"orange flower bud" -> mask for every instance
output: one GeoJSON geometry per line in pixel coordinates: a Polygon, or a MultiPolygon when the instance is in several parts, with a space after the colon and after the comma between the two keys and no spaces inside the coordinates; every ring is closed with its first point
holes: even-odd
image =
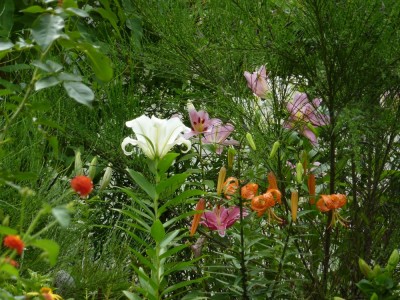
{"type": "Polygon", "coordinates": [[[9,235],[5,237],[3,243],[5,247],[16,250],[19,255],[21,255],[24,249],[24,243],[20,238],[18,235],[9,235]]]}
{"type": "Polygon", "coordinates": [[[298,204],[298,192],[296,191],[292,191],[291,196],[291,210],[292,218],[293,222],[295,222],[297,218],[298,204]]]}
{"type": "Polygon", "coordinates": [[[205,205],[206,203],[204,198],[201,198],[197,204],[195,209],[197,213],[195,214],[193,219],[192,224],[190,231],[190,236],[193,236],[196,231],[200,221],[202,215],[205,208],[205,205]]]}
{"type": "Polygon", "coordinates": [[[273,172],[269,172],[267,176],[269,184],[268,190],[269,189],[274,189],[278,190],[278,187],[276,178],[273,172]]]}
{"type": "Polygon", "coordinates": [[[82,176],[77,176],[71,180],[71,186],[74,191],[78,193],[81,197],[85,197],[91,193],[93,189],[93,183],[91,179],[89,177],[81,175],[82,176]]]}
{"type": "Polygon", "coordinates": [[[308,183],[309,197],[309,203],[311,204],[315,204],[315,190],[316,186],[315,175],[311,173],[308,176],[308,183]]]}

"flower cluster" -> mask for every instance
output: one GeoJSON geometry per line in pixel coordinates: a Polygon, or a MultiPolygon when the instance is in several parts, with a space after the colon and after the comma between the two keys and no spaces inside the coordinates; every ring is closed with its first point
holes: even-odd
{"type": "Polygon", "coordinates": [[[191,131],[185,134],[185,137],[188,138],[202,134],[203,134],[202,143],[207,144],[211,144],[215,146],[215,150],[217,154],[221,154],[223,150],[223,146],[232,145],[239,145],[239,142],[233,139],[228,139],[228,137],[234,130],[234,126],[230,123],[225,124],[219,119],[214,118],[210,119],[208,113],[202,110],[198,111],[195,108],[193,104],[189,103],[188,108],[189,115],[190,121],[192,127],[191,131]]]}
{"type": "Polygon", "coordinates": [[[260,217],[266,213],[268,214],[268,219],[271,220],[271,218],[281,223],[283,220],[274,213],[273,208],[276,204],[281,204],[281,199],[282,195],[277,186],[276,179],[272,172],[268,174],[269,187],[266,192],[262,194],[258,195],[258,185],[252,182],[248,183],[241,188],[241,197],[245,200],[250,200],[250,206],[253,211],[257,212],[257,216],[260,217]]]}

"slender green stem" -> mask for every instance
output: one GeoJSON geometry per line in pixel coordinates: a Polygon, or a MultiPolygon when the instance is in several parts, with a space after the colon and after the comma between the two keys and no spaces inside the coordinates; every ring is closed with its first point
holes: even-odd
{"type": "MultiPolygon", "coordinates": [[[[4,141],[7,132],[10,126],[20,113],[26,104],[33,89],[34,85],[38,78],[38,74],[39,68],[35,67],[29,84],[28,85],[23,98],[21,102],[10,118],[9,118],[4,127],[2,131],[3,131],[0,135],[0,143],[4,141]]],[[[51,44],[45,51],[41,53],[39,61],[43,61],[44,59],[51,47],[51,44]]]]}

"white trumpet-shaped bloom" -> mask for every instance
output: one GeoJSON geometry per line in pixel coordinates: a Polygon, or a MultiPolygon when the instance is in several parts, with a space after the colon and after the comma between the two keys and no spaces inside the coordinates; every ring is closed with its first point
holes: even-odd
{"type": "Polygon", "coordinates": [[[128,145],[139,146],[147,157],[153,160],[156,159],[160,159],[166,155],[174,146],[183,144],[187,147],[184,152],[188,152],[191,146],[191,142],[185,138],[182,133],[186,133],[192,130],[184,125],[179,118],[175,117],[168,119],[160,119],[154,116],[150,118],[144,115],[139,117],[130,121],[126,122],[126,126],[132,129],[136,136],[136,140],[130,137],[126,137],[123,141],[121,145],[125,155],[131,155],[134,151],[127,151],[126,148],[128,145]]]}

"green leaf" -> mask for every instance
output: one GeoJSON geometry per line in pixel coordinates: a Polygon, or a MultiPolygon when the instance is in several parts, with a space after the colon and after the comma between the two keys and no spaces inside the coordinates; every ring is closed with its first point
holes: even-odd
{"type": "Polygon", "coordinates": [[[81,9],[72,7],[70,7],[66,9],[66,12],[70,14],[70,15],[74,15],[85,18],[89,17],[89,14],[85,11],[81,9]]]}
{"type": "Polygon", "coordinates": [[[179,155],[179,153],[174,153],[173,152],[166,154],[158,163],[157,168],[158,173],[160,176],[164,174],[171,166],[174,161],[179,155]]]}
{"type": "Polygon", "coordinates": [[[54,86],[60,83],[61,81],[57,79],[57,78],[53,76],[49,76],[41,79],[35,82],[35,91],[37,91],[46,88],[54,86]]]}
{"type": "Polygon", "coordinates": [[[166,258],[173,255],[174,254],[175,254],[188,247],[188,245],[187,244],[183,244],[181,245],[180,245],[176,247],[172,248],[169,250],[165,252],[161,255],[160,256],[159,258],[161,259],[166,258]]]}
{"type": "Polygon", "coordinates": [[[8,50],[12,48],[13,48],[14,44],[12,42],[8,41],[0,41],[0,51],[3,51],[8,50]]]}
{"type": "Polygon", "coordinates": [[[26,64],[11,64],[13,65],[8,65],[1,67],[0,68],[1,71],[6,72],[11,72],[18,71],[22,70],[31,69],[31,66],[30,66],[26,64]]]}
{"type": "Polygon", "coordinates": [[[138,296],[138,295],[128,291],[123,291],[123,294],[130,300],[141,300],[142,298],[138,296]]]}
{"type": "Polygon", "coordinates": [[[186,179],[190,174],[188,173],[180,173],[182,174],[177,174],[162,181],[156,186],[156,190],[159,195],[162,195],[162,198],[167,198],[171,195],[178,189],[182,186],[186,179]]]}
{"type": "Polygon", "coordinates": [[[157,271],[153,263],[145,257],[140,253],[133,248],[130,248],[130,249],[135,256],[141,263],[149,268],[152,272],[156,272],[157,271]]]}
{"type": "Polygon", "coordinates": [[[60,81],[82,81],[82,77],[78,75],[69,73],[62,72],[58,74],[57,77],[60,81]]]}
{"type": "Polygon", "coordinates": [[[180,230],[178,229],[167,234],[160,244],[160,247],[167,247],[176,237],[179,234],[180,230]]]}
{"type": "Polygon", "coordinates": [[[191,285],[195,283],[198,283],[204,280],[207,277],[204,277],[200,278],[192,280],[187,280],[173,285],[169,287],[162,291],[161,295],[166,295],[176,290],[186,286],[191,285]]]}
{"type": "Polygon", "coordinates": [[[35,21],[32,26],[32,30],[31,30],[33,38],[36,42],[42,49],[43,51],[47,49],[50,45],[62,35],[62,31],[64,28],[64,21],[62,17],[55,15],[47,14],[43,14],[38,17],[35,21]]]}
{"type": "Polygon", "coordinates": [[[40,240],[36,240],[31,243],[31,245],[39,248],[43,250],[48,256],[49,262],[51,266],[54,266],[56,263],[60,248],[58,244],[55,241],[46,239],[42,239],[40,240]]]}
{"type": "Polygon", "coordinates": [[[100,14],[103,18],[108,20],[113,27],[119,36],[119,28],[117,22],[118,24],[118,19],[116,15],[109,9],[98,8],[93,11],[95,11],[100,14]]]}
{"type": "Polygon", "coordinates": [[[148,208],[147,202],[142,199],[139,199],[137,195],[132,191],[126,188],[120,188],[123,192],[129,196],[133,201],[141,207],[142,207],[142,209],[146,211],[147,215],[152,219],[154,219],[154,214],[152,210],[148,208]]]}
{"type": "Polygon", "coordinates": [[[151,228],[151,235],[153,238],[157,243],[161,243],[164,238],[166,234],[163,225],[159,219],[157,219],[153,224],[151,228]]]}
{"type": "Polygon", "coordinates": [[[12,228],[8,228],[10,227],[0,225],[0,234],[3,235],[13,235],[17,234],[17,230],[16,230],[12,228]]]}
{"type": "Polygon", "coordinates": [[[128,170],[128,171],[131,176],[138,185],[154,200],[156,197],[156,190],[154,186],[154,185],[147,181],[147,179],[139,172],[129,169],[128,170]]]}
{"type": "Polygon", "coordinates": [[[76,47],[85,53],[89,59],[92,69],[95,74],[100,80],[104,81],[108,81],[112,79],[113,75],[113,70],[111,66],[111,62],[109,58],[92,45],[88,43],[79,43],[76,47]]]}
{"type": "MultiPolygon", "coordinates": [[[[3,272],[7,273],[11,276],[19,277],[19,274],[18,269],[17,269],[13,266],[10,264],[6,263],[4,264],[0,264],[0,275],[3,272]]],[[[14,299],[13,297],[12,299],[14,299]]]]}
{"type": "Polygon", "coordinates": [[[52,213],[53,215],[61,226],[63,227],[67,227],[70,223],[71,218],[69,213],[67,209],[63,207],[56,207],[52,209],[52,213]]]}
{"type": "MultiPolygon", "coordinates": [[[[3,37],[8,38],[14,24],[14,0],[2,0],[0,4],[0,37],[3,37]]],[[[0,49],[1,51],[1,47],[0,45],[0,49]]]]}
{"type": "Polygon", "coordinates": [[[75,100],[80,103],[86,105],[90,107],[90,105],[94,98],[94,94],[92,90],[87,86],[84,84],[80,82],[64,82],[63,85],[68,95],[75,100]]]}
{"type": "Polygon", "coordinates": [[[167,209],[170,206],[174,206],[179,204],[187,200],[192,197],[196,196],[200,196],[204,194],[204,191],[196,189],[192,190],[187,190],[179,194],[179,195],[172,199],[168,201],[160,207],[158,211],[160,215],[164,213],[167,209]]]}
{"type": "Polygon", "coordinates": [[[41,13],[46,12],[46,9],[42,7],[37,5],[32,5],[34,6],[31,6],[25,9],[21,10],[21,12],[28,13],[41,13]]]}

